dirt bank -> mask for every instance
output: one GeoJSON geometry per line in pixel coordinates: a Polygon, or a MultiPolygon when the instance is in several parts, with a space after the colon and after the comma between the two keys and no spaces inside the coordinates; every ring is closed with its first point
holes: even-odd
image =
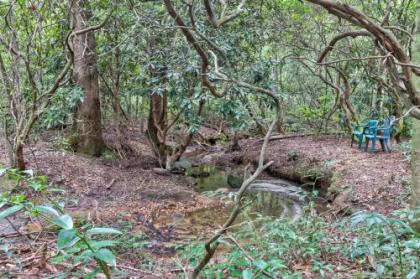
{"type": "MultiPolygon", "coordinates": [[[[323,190],[329,199],[333,200],[332,206],[337,210],[341,210],[345,208],[359,208],[378,211],[384,213],[406,206],[409,193],[408,189],[411,176],[411,171],[409,163],[401,153],[395,150],[390,153],[378,152],[374,154],[364,152],[355,148],[351,148],[349,139],[330,136],[319,138],[309,136],[305,137],[296,137],[270,141],[266,154],[266,159],[274,161],[273,165],[268,169],[269,173],[275,176],[283,177],[304,183],[309,183],[316,180],[316,185],[323,190]]],[[[262,144],[254,139],[244,142],[243,162],[256,162],[262,144]]],[[[238,153],[231,157],[237,161],[238,153]]]]}

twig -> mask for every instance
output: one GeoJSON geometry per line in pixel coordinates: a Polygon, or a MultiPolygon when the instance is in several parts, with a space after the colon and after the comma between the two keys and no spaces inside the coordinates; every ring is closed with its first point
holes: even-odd
{"type": "Polygon", "coordinates": [[[117,179],[112,179],[108,185],[106,187],[107,191],[108,190],[112,187],[116,180],[117,179]]]}
{"type": "Polygon", "coordinates": [[[30,242],[29,241],[31,240],[28,235],[25,235],[21,233],[17,227],[14,226],[16,225],[12,224],[14,223],[10,221],[8,217],[5,218],[10,225],[16,232],[18,235],[24,238],[28,239],[29,245],[32,249],[33,248],[30,242]]]}
{"type": "Polygon", "coordinates": [[[420,109],[420,106],[412,106],[405,114],[400,117],[395,119],[394,122],[400,121],[399,120],[404,118],[409,115],[412,111],[416,109],[420,109]]]}

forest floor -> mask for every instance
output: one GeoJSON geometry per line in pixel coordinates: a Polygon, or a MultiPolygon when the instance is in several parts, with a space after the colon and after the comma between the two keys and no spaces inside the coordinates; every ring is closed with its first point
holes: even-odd
{"type": "MultiPolygon", "coordinates": [[[[386,214],[392,211],[406,206],[409,195],[409,187],[411,179],[411,170],[409,161],[400,151],[396,150],[397,145],[393,144],[394,150],[390,153],[384,152],[379,149],[376,153],[366,152],[350,146],[350,139],[347,137],[325,136],[319,138],[312,136],[300,136],[271,141],[267,149],[267,160],[275,161],[268,171],[273,176],[285,177],[305,183],[310,178],[315,178],[319,180],[317,184],[336,210],[341,212],[347,208],[365,209],[386,214]]],[[[260,145],[250,141],[246,145],[245,152],[245,160],[256,160],[260,145]]]]}
{"type": "MultiPolygon", "coordinates": [[[[178,175],[159,175],[153,169],[157,165],[144,138],[134,138],[130,140],[141,156],[123,160],[113,160],[105,158],[91,158],[57,148],[56,143],[58,139],[54,134],[46,134],[42,139],[26,148],[25,153],[29,169],[36,170],[36,173],[48,176],[51,187],[63,189],[67,208],[75,217],[93,222],[97,226],[117,227],[121,230],[147,237],[146,251],[154,255],[156,268],[152,273],[129,267],[144,265],[135,248],[127,247],[119,256],[120,268],[131,274],[143,273],[141,278],[169,278],[183,271],[177,263],[170,258],[176,253],[172,240],[187,241],[198,236],[203,237],[203,226],[208,225],[207,233],[213,230],[216,224],[213,219],[200,226],[191,225],[185,228],[174,231],[173,223],[189,213],[208,209],[226,211],[226,205],[217,198],[210,198],[197,193],[194,188],[194,178],[178,175]]],[[[375,210],[386,213],[406,205],[408,194],[407,186],[411,176],[409,163],[400,152],[370,154],[350,147],[347,139],[327,136],[322,138],[306,137],[297,137],[274,140],[270,142],[267,152],[267,160],[273,160],[274,164],[268,169],[269,174],[302,181],[309,175],[296,170],[305,169],[296,166],[306,166],[327,168],[329,173],[334,173],[328,182],[338,188],[334,190],[335,201],[330,205],[337,213],[350,206],[375,210]]],[[[222,150],[214,154],[201,153],[200,158],[210,161],[220,167],[251,163],[255,161],[261,146],[260,140],[250,139],[242,141],[243,151],[228,153],[222,150]]],[[[53,270],[42,270],[36,265],[31,265],[24,274],[35,274],[35,279],[55,271],[53,270]]],[[[7,223],[0,223],[0,238],[14,234],[13,230],[6,230],[7,223]]],[[[31,219],[26,217],[22,231],[31,232],[31,219]]],[[[6,161],[4,149],[0,147],[0,165],[5,165],[6,161]]],[[[7,261],[4,254],[0,253],[0,262],[7,261]]],[[[36,244],[43,238],[38,235],[36,244]]]]}

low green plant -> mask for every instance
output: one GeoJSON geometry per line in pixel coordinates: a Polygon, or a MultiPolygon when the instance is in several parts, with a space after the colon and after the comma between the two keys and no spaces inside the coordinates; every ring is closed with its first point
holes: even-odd
{"type": "Polygon", "coordinates": [[[408,279],[415,278],[420,275],[420,235],[412,228],[411,224],[419,221],[419,209],[411,210],[405,210],[395,211],[392,217],[387,217],[377,213],[364,211],[356,213],[352,216],[351,227],[358,230],[352,244],[351,255],[353,259],[357,257],[364,256],[369,257],[371,264],[379,277],[387,277],[391,276],[396,278],[403,277],[408,279]]]}
{"type": "MultiPolygon", "coordinates": [[[[267,274],[273,278],[303,278],[310,272],[311,276],[317,278],[330,278],[334,275],[337,262],[333,259],[341,258],[346,260],[339,262],[348,270],[352,270],[354,278],[419,278],[419,263],[420,239],[418,234],[413,229],[411,224],[418,222],[419,209],[413,210],[407,209],[394,212],[390,218],[374,212],[360,212],[336,222],[331,223],[316,215],[310,214],[312,206],[307,209],[308,214],[303,215],[299,220],[293,223],[286,219],[278,218],[262,218],[259,222],[263,226],[244,225],[237,231],[220,240],[221,244],[225,247],[223,254],[217,256],[213,264],[207,266],[203,271],[203,278],[267,278],[267,274]],[[354,263],[363,268],[354,270],[354,263]]],[[[200,244],[190,244],[180,248],[180,255],[190,266],[195,266],[204,253],[204,246],[200,244]]]]}
{"type": "MultiPolygon", "coordinates": [[[[107,278],[111,278],[111,272],[109,267],[116,267],[116,257],[110,249],[117,241],[100,238],[106,235],[118,235],[122,233],[116,229],[105,227],[93,227],[87,224],[82,227],[76,227],[72,217],[64,211],[64,204],[58,201],[50,199],[50,203],[46,204],[36,204],[35,199],[28,200],[25,194],[20,193],[18,194],[4,194],[1,199],[0,208],[5,207],[8,208],[0,212],[0,221],[20,212],[38,218],[57,229],[57,250],[56,254],[53,258],[53,263],[72,262],[72,267],[81,264],[88,265],[94,260],[97,264],[96,268],[88,274],[82,274],[87,278],[92,278],[102,272],[107,278]]],[[[6,179],[11,179],[19,181],[23,181],[37,193],[39,194],[47,190],[48,180],[46,176],[35,176],[27,175],[16,170],[3,168],[6,179]]],[[[65,279],[69,271],[64,273],[61,277],[65,279]]]]}
{"type": "MultiPolygon", "coordinates": [[[[327,225],[319,217],[301,218],[296,223],[291,223],[289,219],[260,217],[262,219],[257,221],[262,226],[256,226],[252,224],[242,226],[239,230],[219,240],[225,247],[228,251],[223,259],[218,258],[217,263],[208,266],[203,272],[203,278],[224,278],[228,277],[239,278],[268,278],[265,274],[269,274],[275,278],[301,278],[303,273],[294,271],[295,264],[299,263],[303,265],[308,265],[315,272],[322,275],[331,269],[330,265],[322,260],[321,256],[324,250],[322,242],[325,237],[324,227],[327,225]]],[[[187,260],[190,265],[195,266],[203,253],[205,247],[201,244],[199,245],[189,245],[183,248],[181,255],[187,260]]]]}
{"type": "Polygon", "coordinates": [[[397,149],[401,152],[407,161],[410,161],[411,159],[412,148],[411,147],[411,139],[410,141],[404,142],[401,143],[397,145],[397,149]]]}

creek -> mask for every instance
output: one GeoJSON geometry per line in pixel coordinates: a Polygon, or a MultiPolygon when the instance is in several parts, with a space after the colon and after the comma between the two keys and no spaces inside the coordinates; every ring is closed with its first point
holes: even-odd
{"type": "MultiPolygon", "coordinates": [[[[288,180],[277,178],[268,178],[256,180],[252,183],[246,192],[245,199],[243,203],[245,206],[235,223],[237,224],[242,222],[255,220],[259,217],[287,218],[292,222],[296,221],[303,213],[303,207],[308,201],[309,192],[301,188],[299,184],[288,180]]],[[[226,202],[226,206],[221,208],[208,208],[190,212],[181,215],[176,215],[171,218],[170,223],[177,228],[185,230],[185,235],[194,234],[209,228],[214,228],[223,224],[229,215],[232,208],[234,193],[239,189],[233,188],[229,182],[229,176],[231,172],[221,170],[214,166],[210,165],[202,165],[198,167],[192,167],[187,171],[187,175],[194,176],[196,180],[195,190],[205,195],[212,196],[221,196],[226,202]]]]}

